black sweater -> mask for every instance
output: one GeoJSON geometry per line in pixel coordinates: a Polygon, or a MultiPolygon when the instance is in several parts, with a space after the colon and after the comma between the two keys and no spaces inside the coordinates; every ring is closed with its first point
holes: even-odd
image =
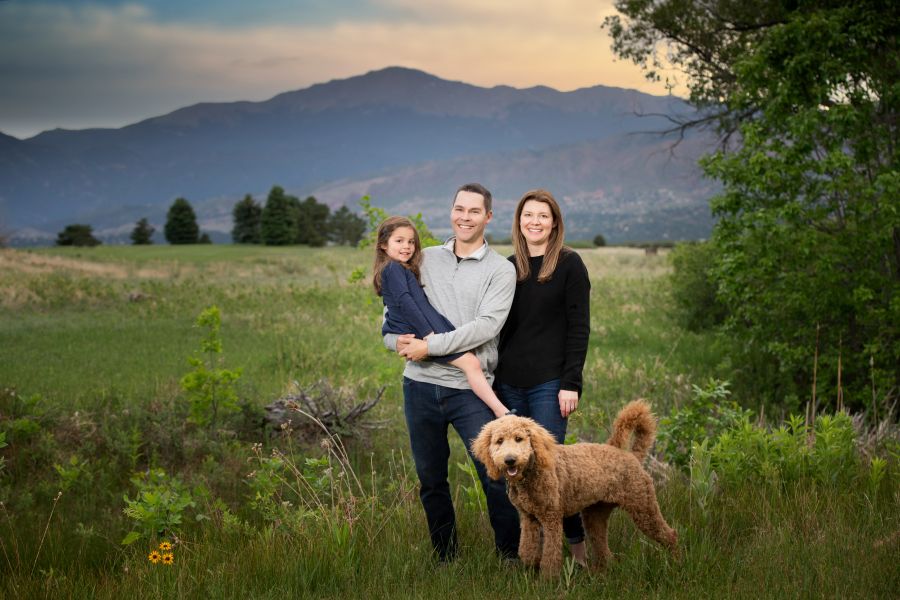
{"type": "MultiPolygon", "coordinates": [[[[563,250],[551,280],[541,284],[536,281],[544,256],[530,258],[530,275],[528,279],[517,283],[512,307],[500,335],[499,364],[495,374],[498,381],[517,387],[531,387],[557,378],[561,378],[561,389],[582,392],[582,373],[588,346],[590,319],[589,314],[590,282],[584,263],[576,252],[563,250]]],[[[513,255],[510,260],[516,262],[513,255]]]]}

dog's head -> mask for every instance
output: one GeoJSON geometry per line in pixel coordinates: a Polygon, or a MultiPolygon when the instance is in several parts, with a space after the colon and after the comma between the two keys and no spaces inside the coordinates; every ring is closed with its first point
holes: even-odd
{"type": "Polygon", "coordinates": [[[557,442],[549,432],[532,419],[510,415],[492,421],[486,424],[472,444],[472,452],[477,459],[484,464],[489,477],[496,480],[503,477],[512,482],[520,481],[529,469],[534,468],[541,470],[553,469],[557,442]]]}

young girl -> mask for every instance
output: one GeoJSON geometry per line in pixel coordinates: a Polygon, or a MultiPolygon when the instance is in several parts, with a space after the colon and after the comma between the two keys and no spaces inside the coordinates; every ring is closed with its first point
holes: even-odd
{"type": "MultiPolygon", "coordinates": [[[[445,333],[455,330],[453,324],[430,305],[419,280],[422,257],[420,241],[417,230],[408,218],[395,216],[386,219],[378,228],[373,273],[373,283],[376,293],[382,297],[387,310],[381,335],[388,333],[403,334],[412,333],[421,340],[433,333],[445,333]]],[[[507,409],[496,396],[482,371],[479,360],[471,351],[432,358],[436,361],[452,365],[463,371],[472,390],[498,417],[507,413],[507,409]]]]}

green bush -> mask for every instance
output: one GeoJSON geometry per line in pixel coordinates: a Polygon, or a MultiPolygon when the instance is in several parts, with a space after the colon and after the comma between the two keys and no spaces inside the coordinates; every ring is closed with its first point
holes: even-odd
{"type": "Polygon", "coordinates": [[[137,493],[134,498],[124,495],[126,506],[123,511],[126,516],[137,522],[137,529],[133,530],[123,539],[122,544],[127,545],[141,539],[152,539],[157,536],[174,535],[180,533],[185,510],[195,505],[191,492],[178,478],[167,475],[163,469],[152,469],[148,472],[136,474],[131,481],[137,488],[137,493]]]}
{"type": "Polygon", "coordinates": [[[666,460],[682,469],[686,469],[690,465],[692,445],[708,439],[715,440],[723,433],[749,419],[750,411],[741,409],[734,401],[727,400],[730,394],[727,382],[711,380],[702,388],[693,384],[693,393],[691,401],[685,406],[676,409],[668,416],[661,418],[657,440],[657,447],[666,460]]]}
{"type": "Polygon", "coordinates": [[[771,431],[745,422],[721,435],[710,449],[713,467],[723,484],[737,486],[747,481],[758,481],[782,485],[808,478],[824,485],[848,485],[859,472],[860,462],[855,443],[856,436],[851,419],[845,412],[832,415],[820,415],[811,431],[802,417],[792,416],[788,424],[771,431]]]}
{"type": "Polygon", "coordinates": [[[686,328],[692,331],[701,331],[720,324],[724,321],[727,315],[727,309],[716,297],[716,287],[710,273],[715,257],[715,249],[709,242],[677,244],[671,255],[673,273],[671,279],[673,300],[678,318],[686,328]]]}

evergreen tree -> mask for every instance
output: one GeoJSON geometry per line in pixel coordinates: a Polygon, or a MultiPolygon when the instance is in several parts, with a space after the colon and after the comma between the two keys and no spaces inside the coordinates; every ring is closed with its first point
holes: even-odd
{"type": "Polygon", "coordinates": [[[262,242],[261,227],[262,207],[254,200],[249,193],[244,198],[235,205],[233,211],[233,223],[232,238],[234,243],[239,244],[258,244],[262,242]]]}
{"type": "Polygon", "coordinates": [[[211,238],[210,237],[208,233],[204,232],[203,232],[199,238],[197,243],[200,244],[212,244],[211,238]]]}
{"type": "Polygon", "coordinates": [[[357,245],[362,238],[365,232],[366,224],[365,220],[350,211],[346,206],[342,206],[329,217],[328,224],[328,230],[330,239],[336,244],[353,246],[357,245]]]}
{"type": "Polygon", "coordinates": [[[56,244],[58,246],[82,246],[93,247],[101,244],[102,242],[93,236],[92,230],[92,226],[84,224],[72,224],[66,226],[64,230],[58,233],[56,244]]]}
{"type": "Polygon", "coordinates": [[[262,241],[267,245],[288,245],[296,242],[296,210],[292,205],[297,199],[285,194],[283,188],[279,186],[273,186],[267,198],[266,204],[262,211],[260,225],[262,241]]]}
{"type": "Polygon", "coordinates": [[[327,205],[319,203],[314,197],[310,196],[303,203],[298,203],[297,230],[297,243],[305,244],[315,247],[324,246],[328,238],[328,225],[330,210],[327,205]]]}
{"type": "Polygon", "coordinates": [[[164,230],[165,239],[171,244],[194,244],[198,242],[199,228],[194,211],[190,204],[186,199],[179,197],[172,204],[167,214],[167,218],[164,230]]]}
{"type": "Polygon", "coordinates": [[[141,218],[136,224],[130,236],[133,245],[147,245],[152,244],[152,236],[156,229],[150,224],[146,218],[141,218]]]}

